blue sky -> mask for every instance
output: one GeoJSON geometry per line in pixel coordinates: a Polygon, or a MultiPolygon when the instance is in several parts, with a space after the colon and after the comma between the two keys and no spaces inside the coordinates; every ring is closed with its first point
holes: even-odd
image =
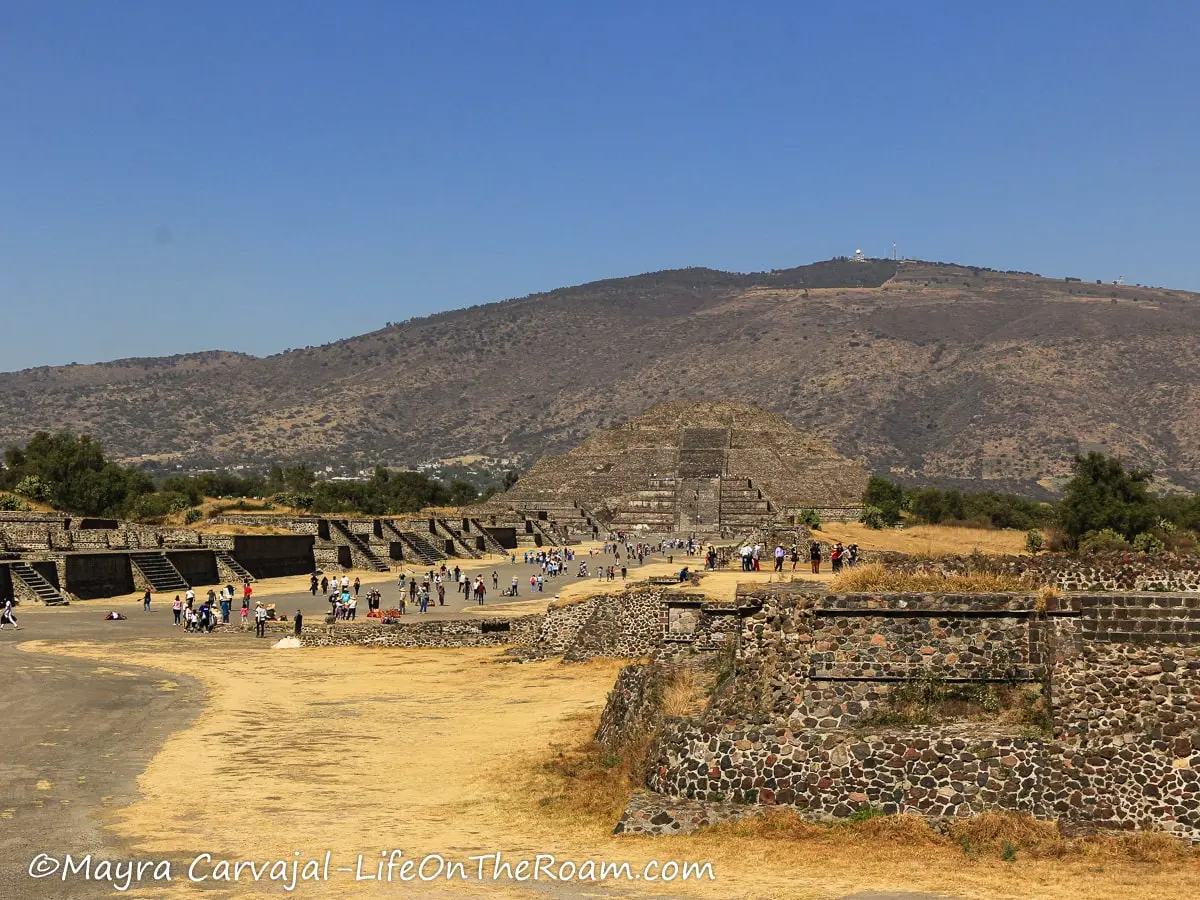
{"type": "Polygon", "coordinates": [[[601,278],[692,264],[745,271],[790,266],[862,249],[950,261],[1200,290],[1196,221],[1200,206],[1200,5],[1193,3],[623,3],[196,2],[0,0],[0,324],[0,369],[223,348],[263,354],[333,340],[413,316],[601,278]]]}

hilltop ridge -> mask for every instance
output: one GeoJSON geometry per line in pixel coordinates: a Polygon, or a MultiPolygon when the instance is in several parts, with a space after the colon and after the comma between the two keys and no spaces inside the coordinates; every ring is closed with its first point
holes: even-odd
{"type": "Polygon", "coordinates": [[[524,459],[570,449],[599,427],[629,419],[662,400],[705,398],[752,401],[829,440],[841,455],[865,457],[873,470],[941,482],[984,479],[998,487],[1030,486],[1063,475],[1079,449],[1105,449],[1182,485],[1200,486],[1200,358],[1200,298],[1189,292],[1048,278],[940,263],[842,260],[746,275],[696,267],[610,279],[392,324],[368,334],[264,357],[219,351],[0,373],[0,443],[22,443],[36,431],[65,428],[93,434],[119,458],[153,457],[191,467],[288,460],[347,465],[402,464],[473,452],[524,459]]]}

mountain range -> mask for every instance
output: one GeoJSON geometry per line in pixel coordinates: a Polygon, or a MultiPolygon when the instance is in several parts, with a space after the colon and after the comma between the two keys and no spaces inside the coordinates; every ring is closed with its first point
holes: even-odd
{"type": "Polygon", "coordinates": [[[35,431],[67,429],[93,435],[118,459],[195,468],[274,462],[345,466],[400,465],[473,454],[532,461],[542,453],[566,451],[599,427],[614,425],[666,399],[750,400],[831,441],[839,452],[902,480],[1029,490],[1056,486],[1076,453],[1096,448],[1155,470],[1160,485],[1200,488],[1200,294],[930,262],[838,259],[751,275],[695,267],[606,280],[400,322],[364,335],[260,358],[220,351],[0,373],[0,444],[24,443],[35,431]]]}

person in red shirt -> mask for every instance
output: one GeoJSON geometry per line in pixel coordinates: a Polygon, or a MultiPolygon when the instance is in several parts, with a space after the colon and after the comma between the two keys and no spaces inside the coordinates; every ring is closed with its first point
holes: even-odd
{"type": "Polygon", "coordinates": [[[248,601],[252,594],[252,587],[248,581],[244,583],[243,594],[243,600],[248,601]]]}

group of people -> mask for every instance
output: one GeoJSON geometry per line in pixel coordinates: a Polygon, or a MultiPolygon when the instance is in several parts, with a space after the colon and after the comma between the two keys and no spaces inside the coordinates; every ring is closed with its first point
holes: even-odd
{"type": "MultiPolygon", "coordinates": [[[[172,604],[173,626],[183,626],[186,632],[211,632],[218,623],[229,624],[236,590],[232,584],[228,584],[219,591],[210,588],[204,601],[197,608],[195,591],[189,586],[183,596],[176,594],[172,604]]],[[[251,613],[250,606],[253,589],[249,581],[245,579],[242,590],[241,613],[241,625],[246,626],[251,613]]],[[[151,604],[151,593],[148,589],[143,596],[143,610],[149,612],[151,604]]]]}
{"type": "MultiPolygon", "coordinates": [[[[845,567],[854,566],[857,562],[859,549],[856,543],[844,546],[840,540],[832,546],[829,556],[833,573],[838,573],[845,567]]],[[[795,571],[801,561],[801,552],[798,544],[793,543],[789,550],[785,550],[782,544],[778,544],[773,550],[774,572],[783,572],[785,563],[790,560],[791,570],[795,571]]],[[[761,544],[741,546],[739,553],[743,572],[760,571],[761,562],[766,553],[761,544]]],[[[819,574],[823,556],[821,545],[816,541],[811,541],[807,554],[812,574],[819,574]]],[[[708,551],[709,568],[716,568],[715,548],[708,551]]]]}

